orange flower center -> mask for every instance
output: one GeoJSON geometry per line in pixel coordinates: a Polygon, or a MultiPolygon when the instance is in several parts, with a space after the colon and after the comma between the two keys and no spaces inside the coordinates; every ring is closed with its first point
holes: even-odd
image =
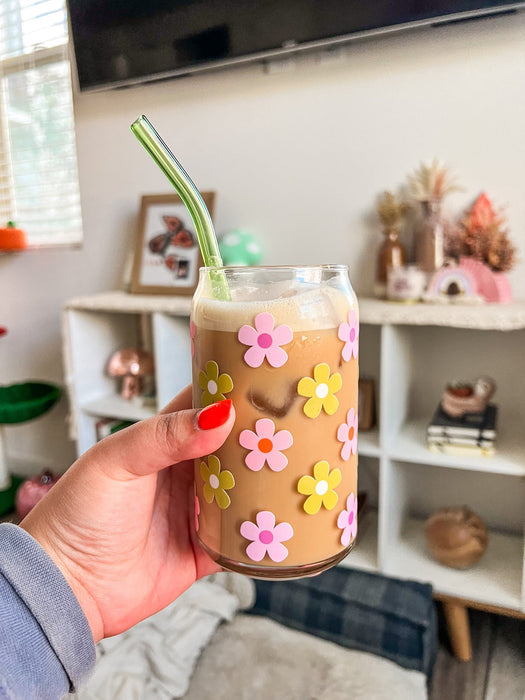
{"type": "Polygon", "coordinates": [[[348,432],[348,440],[351,441],[353,440],[354,436],[354,428],[355,427],[351,426],[348,432]]]}
{"type": "Polygon", "coordinates": [[[271,440],[267,438],[262,438],[258,443],[258,447],[259,451],[263,453],[267,453],[271,452],[273,448],[273,444],[271,440]]]}

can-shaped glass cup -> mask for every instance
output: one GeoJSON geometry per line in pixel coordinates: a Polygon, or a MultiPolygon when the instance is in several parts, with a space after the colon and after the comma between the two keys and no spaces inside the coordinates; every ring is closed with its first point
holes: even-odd
{"type": "Polygon", "coordinates": [[[197,534],[202,547],[222,567],[254,577],[274,579],[295,578],[318,573],[340,562],[353,547],[357,531],[358,345],[359,335],[358,305],[344,265],[323,265],[319,266],[231,267],[214,270],[202,267],[191,310],[193,395],[194,407],[203,407],[224,399],[231,399],[237,413],[234,428],[225,442],[215,453],[195,460],[195,499],[197,534]],[[227,294],[217,295],[217,278],[221,277],[221,289],[227,294]]]}

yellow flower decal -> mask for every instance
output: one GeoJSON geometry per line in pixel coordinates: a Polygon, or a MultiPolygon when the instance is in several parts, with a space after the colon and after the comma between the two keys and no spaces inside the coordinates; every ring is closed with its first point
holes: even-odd
{"type": "Polygon", "coordinates": [[[323,408],[328,415],[334,414],[338,408],[339,402],[334,394],[342,388],[342,380],[341,375],[337,372],[330,376],[330,370],[329,365],[324,362],[315,366],[314,371],[314,378],[308,377],[304,377],[299,381],[297,389],[298,393],[302,396],[309,397],[303,408],[305,414],[311,418],[316,418],[323,408]]]}
{"type": "Polygon", "coordinates": [[[200,467],[200,473],[204,482],[203,492],[205,500],[210,504],[215,500],[220,509],[227,509],[231,502],[230,496],[225,492],[235,486],[235,480],[232,473],[227,470],[221,470],[220,461],[216,455],[210,455],[208,458],[208,464],[201,462],[200,467]]]}
{"type": "Polygon", "coordinates": [[[314,477],[308,475],[300,478],[297,488],[299,493],[308,496],[303,505],[305,512],[312,515],[317,513],[322,505],[328,510],[332,510],[335,506],[338,500],[338,496],[334,489],[340,484],[342,476],[340,471],[337,467],[331,471],[328,462],[324,460],[317,462],[314,466],[314,477]]]}
{"type": "Polygon", "coordinates": [[[199,386],[203,391],[201,401],[203,408],[211,404],[226,399],[225,395],[233,390],[233,382],[231,377],[227,374],[220,374],[218,364],[214,361],[208,361],[206,364],[206,371],[199,371],[199,386]]]}

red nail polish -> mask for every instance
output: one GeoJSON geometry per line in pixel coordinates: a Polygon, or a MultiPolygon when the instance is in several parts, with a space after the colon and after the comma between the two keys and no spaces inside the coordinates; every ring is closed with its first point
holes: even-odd
{"type": "Polygon", "coordinates": [[[218,427],[224,424],[227,420],[231,411],[232,401],[228,399],[210,405],[201,410],[198,416],[197,422],[200,429],[206,430],[218,427]]]}

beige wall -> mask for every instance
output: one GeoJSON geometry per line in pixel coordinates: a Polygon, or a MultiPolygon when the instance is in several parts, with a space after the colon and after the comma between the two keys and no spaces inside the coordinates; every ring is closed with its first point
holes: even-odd
{"type": "MultiPolygon", "coordinates": [[[[62,381],[60,310],[64,300],[76,295],[120,287],[127,252],[133,241],[140,194],[170,192],[170,186],[128,129],[140,112],[148,115],[200,187],[217,191],[216,225],[219,232],[238,226],[251,229],[263,242],[268,263],[347,262],[358,293],[371,291],[375,249],[381,240],[373,208],[378,192],[401,185],[421,161],[437,157],[446,162],[466,189],[447,200],[447,210],[455,215],[484,189],[499,204],[506,204],[511,232],[523,258],[525,251],[525,14],[398,36],[347,47],[337,61],[327,62],[313,56],[300,57],[291,71],[271,74],[253,66],[118,91],[78,95],[75,102],[85,239],[83,250],[34,252],[0,258],[0,324],[9,326],[10,335],[0,340],[0,383],[34,377],[62,381]]],[[[34,424],[8,429],[9,452],[25,458],[30,471],[39,462],[63,471],[75,455],[64,424],[66,401],[34,424]]],[[[525,297],[523,262],[510,276],[516,296],[525,297]]]]}

